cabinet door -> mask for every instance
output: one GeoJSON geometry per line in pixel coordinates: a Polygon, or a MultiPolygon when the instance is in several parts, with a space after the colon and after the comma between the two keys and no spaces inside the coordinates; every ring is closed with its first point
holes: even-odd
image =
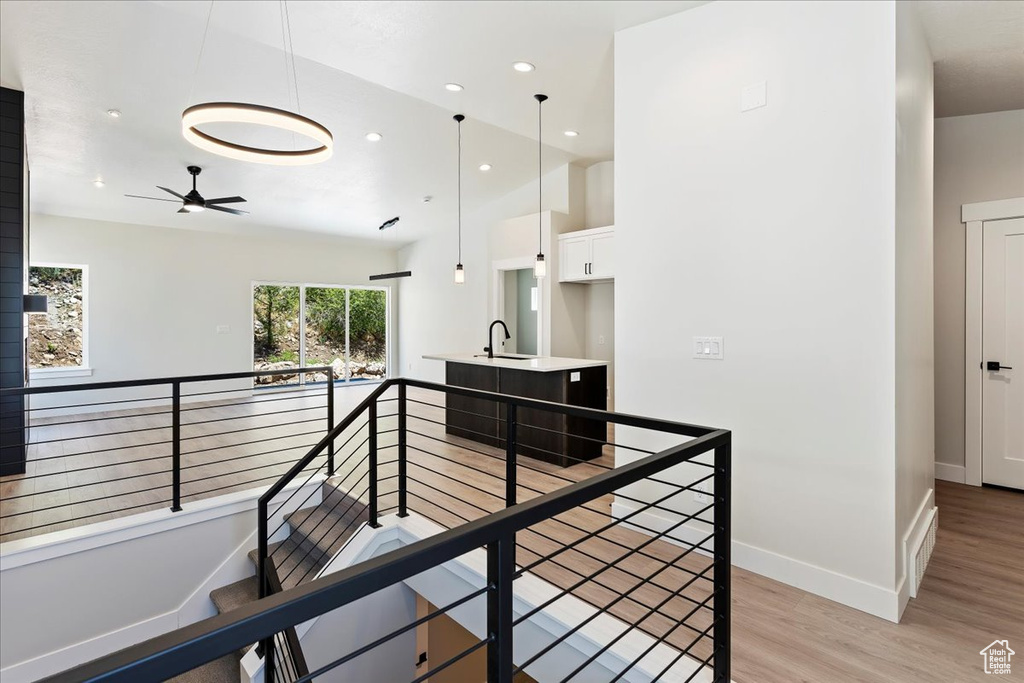
{"type": "Polygon", "coordinates": [[[590,240],[586,237],[565,239],[559,241],[560,255],[560,268],[559,281],[583,280],[588,278],[588,266],[590,259],[590,240]]]}
{"type": "Polygon", "coordinates": [[[588,272],[590,278],[612,278],[614,274],[614,233],[597,234],[591,238],[591,258],[588,272]]]}

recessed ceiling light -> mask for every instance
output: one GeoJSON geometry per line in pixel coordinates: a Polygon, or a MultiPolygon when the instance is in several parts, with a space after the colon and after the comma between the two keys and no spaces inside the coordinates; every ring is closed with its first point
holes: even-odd
{"type": "Polygon", "coordinates": [[[97,179],[93,181],[94,186],[98,188],[101,188],[105,186],[105,184],[103,180],[98,178],[97,179]]]}
{"type": "Polygon", "coordinates": [[[116,119],[121,117],[121,111],[116,109],[109,109],[106,113],[111,117],[116,119]]]}
{"type": "Polygon", "coordinates": [[[486,163],[479,165],[479,170],[482,171],[488,171],[492,168],[491,164],[486,163]]]}
{"type": "Polygon", "coordinates": [[[459,92],[464,90],[463,86],[459,84],[455,83],[446,83],[444,87],[447,90],[453,92],[459,92]]]}
{"type": "Polygon", "coordinates": [[[577,131],[573,130],[566,130],[565,132],[564,130],[564,135],[568,137],[576,137],[580,134],[577,131]]]}
{"type": "Polygon", "coordinates": [[[535,70],[535,66],[528,62],[523,61],[513,62],[513,67],[516,71],[524,73],[531,72],[535,70]]]}
{"type": "Polygon", "coordinates": [[[374,132],[370,132],[365,136],[368,141],[375,142],[381,141],[383,137],[380,133],[374,132]]]}

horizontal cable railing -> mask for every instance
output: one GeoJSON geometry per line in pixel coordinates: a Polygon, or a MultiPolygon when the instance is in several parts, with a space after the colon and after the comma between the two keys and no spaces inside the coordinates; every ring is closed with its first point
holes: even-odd
{"type": "Polygon", "coordinates": [[[25,428],[0,429],[4,468],[0,476],[0,543],[155,509],[181,510],[183,505],[210,497],[272,484],[334,426],[334,371],[330,366],[273,370],[0,390],[0,400],[23,402],[25,428]],[[274,378],[302,375],[326,379],[323,385],[278,384],[274,378]],[[268,377],[275,389],[253,389],[268,377]]]}
{"type": "Polygon", "coordinates": [[[728,431],[406,379],[386,380],[267,490],[260,499],[258,563],[260,600],[61,674],[52,680],[160,680],[192,669],[233,650],[258,642],[263,658],[265,680],[304,681],[371,662],[392,662],[413,632],[433,628],[440,617],[487,627],[472,630],[472,642],[444,661],[426,660],[393,680],[424,681],[442,671],[461,679],[508,683],[521,674],[544,680],[729,680],[729,569],[731,436],[728,431]],[[308,673],[297,673],[286,633],[295,625],[348,608],[348,620],[371,608],[378,592],[477,552],[486,570],[477,583],[414,619],[363,632],[325,653],[307,654],[308,673]],[[403,523],[414,516],[421,540],[351,566],[332,566],[345,544],[362,528],[403,523]],[[331,445],[338,461],[315,499],[298,484],[324,470],[331,445]],[[475,435],[454,414],[458,410],[494,425],[475,435]],[[546,454],[545,440],[526,436],[541,429],[557,432],[556,451],[546,454]],[[537,415],[565,415],[561,430],[537,415]],[[467,398],[496,410],[466,410],[467,398]],[[286,507],[294,511],[281,523],[275,515],[286,507]]]}

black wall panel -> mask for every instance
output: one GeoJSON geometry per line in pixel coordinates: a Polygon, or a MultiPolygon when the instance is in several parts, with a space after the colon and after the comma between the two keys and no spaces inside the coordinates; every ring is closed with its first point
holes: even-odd
{"type": "MultiPolygon", "coordinates": [[[[24,93],[0,87],[0,388],[24,387],[25,373],[24,319],[22,302],[27,247],[26,240],[24,182],[24,93]]],[[[23,399],[4,398],[0,403],[0,475],[21,473],[25,472],[24,421],[23,399]]]]}

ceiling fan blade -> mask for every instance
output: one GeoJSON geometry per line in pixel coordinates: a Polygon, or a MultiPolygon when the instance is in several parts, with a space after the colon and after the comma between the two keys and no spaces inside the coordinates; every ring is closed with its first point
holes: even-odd
{"type": "Polygon", "coordinates": [[[178,200],[172,199],[161,198],[129,194],[125,194],[124,196],[134,198],[140,198],[144,199],[160,201],[173,202],[178,203],[178,200]]]}
{"type": "Polygon", "coordinates": [[[212,210],[220,211],[229,213],[237,215],[248,215],[250,212],[230,208],[213,205],[207,203],[205,208],[212,210]]]}
{"type": "Polygon", "coordinates": [[[231,203],[246,202],[247,200],[239,196],[233,196],[229,197],[225,197],[212,199],[206,199],[205,202],[207,206],[211,204],[220,204],[231,203]]]}
{"type": "Polygon", "coordinates": [[[183,201],[186,200],[184,196],[174,191],[162,186],[156,186],[160,189],[176,197],[177,197],[183,201]]]}
{"type": "Polygon", "coordinates": [[[182,208],[178,210],[177,213],[191,213],[185,209],[186,208],[182,208]]]}

